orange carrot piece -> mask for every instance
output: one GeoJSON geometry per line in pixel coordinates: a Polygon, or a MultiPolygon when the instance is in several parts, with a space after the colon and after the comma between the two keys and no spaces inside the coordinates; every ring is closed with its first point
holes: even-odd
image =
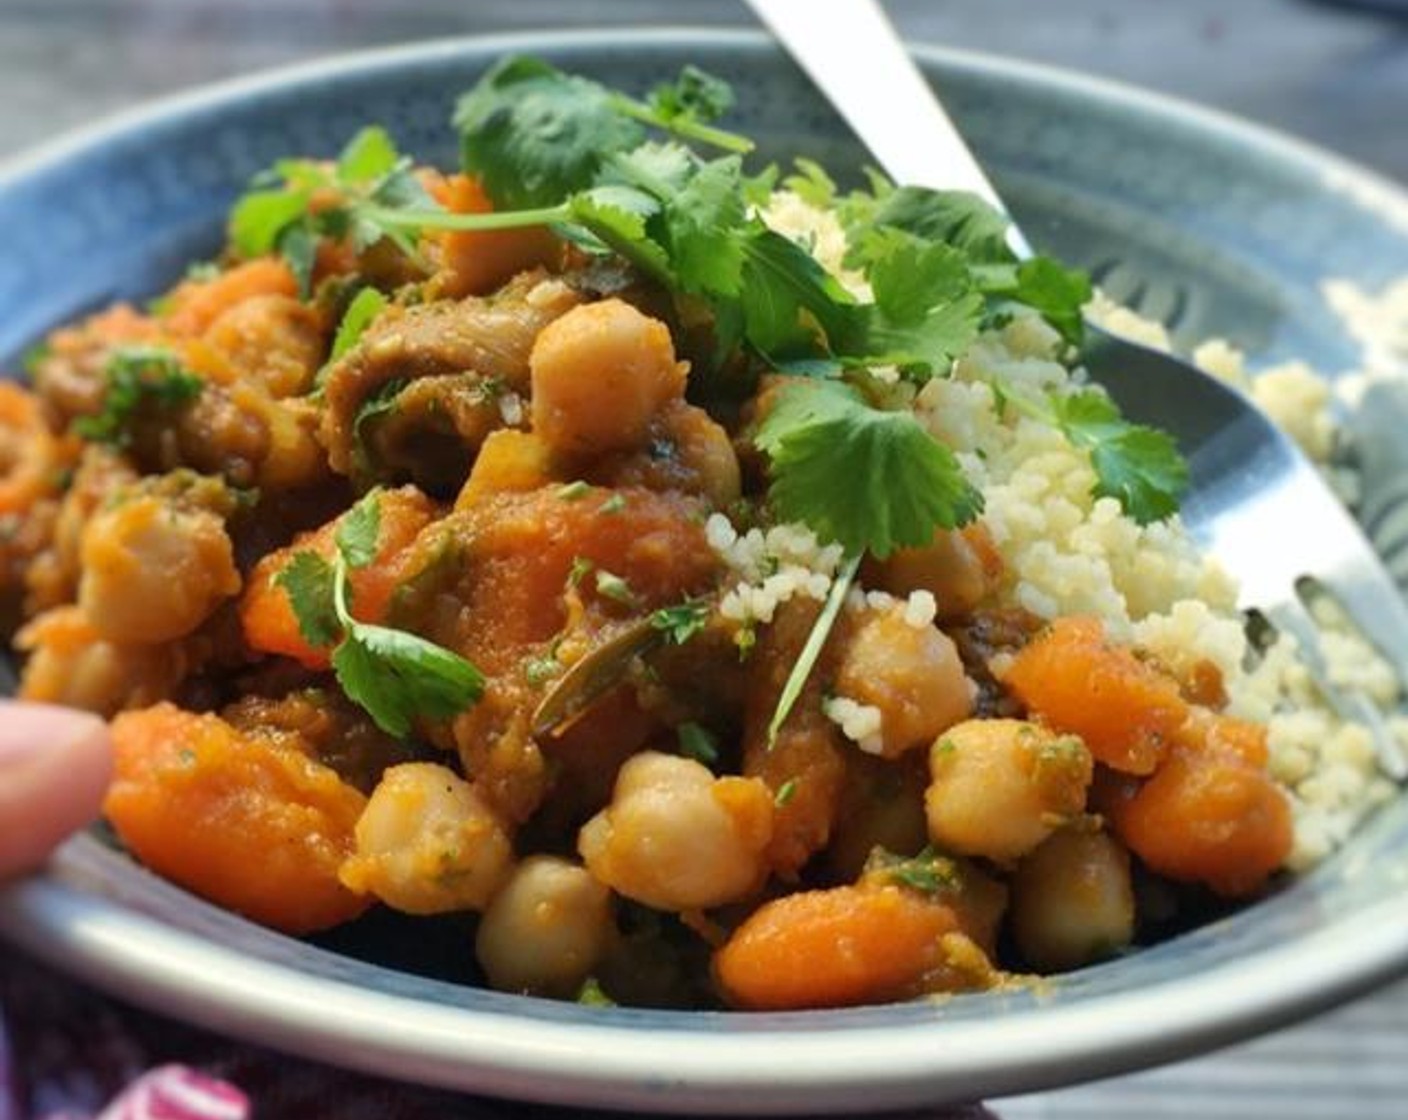
{"type": "Polygon", "coordinates": [[[208,280],[186,280],[171,293],[163,321],[165,329],[175,335],[193,337],[201,336],[225,311],[249,298],[264,295],[281,295],[293,297],[298,295],[298,283],[287,263],[276,257],[261,257],[236,266],[208,280]]]}
{"type": "Polygon", "coordinates": [[[1056,620],[1018,654],[1004,676],[1004,681],[1040,720],[1057,730],[1080,735],[1097,760],[1117,770],[1142,776],[1153,772],[1190,710],[1176,682],[1136,657],[1131,650],[1108,640],[1099,619],[1075,617],[1056,620]]]}
{"type": "MultiPolygon", "coordinates": [[[[290,544],[263,557],[251,572],[239,610],[244,637],[253,650],[291,657],[310,668],[327,668],[331,651],[311,646],[302,633],[285,589],[275,581],[298,552],[310,551],[330,561],[334,555],[341,516],[290,544]]],[[[381,622],[402,575],[396,560],[434,516],[434,506],[421,492],[410,486],[382,492],[379,499],[380,521],[377,555],[371,564],[348,573],[352,594],[351,612],[359,621],[381,622]]]]}
{"type": "Polygon", "coordinates": [[[37,398],[16,384],[0,381],[0,514],[22,514],[28,512],[36,500],[52,492],[55,487],[53,478],[58,472],[58,444],[45,423],[37,398]]]}
{"type": "MultiPolygon", "coordinates": [[[[494,231],[451,231],[441,235],[442,270],[438,278],[441,294],[453,298],[487,294],[497,289],[518,273],[538,265],[553,265],[561,259],[563,244],[544,226],[494,231]]],[[[477,179],[457,174],[432,186],[439,202],[452,212],[464,214],[488,213],[494,208],[477,179]]]]}
{"type": "Polygon", "coordinates": [[[196,715],[166,703],[120,715],[113,721],[115,776],[103,810],[129,850],[156,873],[226,908],[288,933],[303,933],[327,928],[357,917],[368,903],[338,882],[338,867],[355,846],[354,830],[366,799],[329,769],[296,749],[239,732],[215,715],[196,715]]]}
{"type": "Polygon", "coordinates": [[[729,1003],[748,1010],[788,1010],[888,1002],[920,993],[925,976],[945,963],[944,935],[957,930],[957,919],[948,907],[892,885],[883,887],[844,886],[828,890],[797,893],[764,904],[741,925],[714,957],[715,976],[729,1003]]]}
{"type": "Polygon", "coordinates": [[[1172,879],[1204,883],[1221,896],[1240,897],[1255,893],[1288,856],[1294,835],[1290,807],[1284,793],[1265,772],[1232,749],[1211,747],[1198,751],[1179,747],[1131,797],[1114,801],[1108,808],[1116,834],[1153,870],[1172,879]]]}

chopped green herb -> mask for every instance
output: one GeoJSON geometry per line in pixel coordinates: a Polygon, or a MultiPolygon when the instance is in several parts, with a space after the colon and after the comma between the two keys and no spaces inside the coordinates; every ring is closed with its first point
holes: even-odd
{"type": "Polygon", "coordinates": [[[794,799],[798,789],[798,781],[795,777],[785,780],[777,790],[774,797],[774,803],[777,808],[783,808],[794,799]]]}
{"type": "Polygon", "coordinates": [[[796,194],[805,202],[817,208],[829,208],[835,200],[837,188],[834,181],[821,165],[807,158],[798,158],[793,162],[797,172],[782,179],[782,186],[796,194]]]}
{"type": "Polygon", "coordinates": [[[333,566],[321,556],[311,551],[298,551],[274,580],[275,586],[282,588],[287,595],[301,634],[310,645],[319,648],[331,647],[340,638],[342,630],[334,604],[335,573],[333,566]]]}
{"type": "Polygon", "coordinates": [[[400,210],[434,214],[439,209],[414,175],[410,159],[400,155],[386,130],[373,126],[360,130],[349,142],[332,168],[315,160],[282,160],[255,178],[257,187],[235,202],[227,224],[231,243],[242,256],[255,257],[276,252],[286,259],[299,281],[301,293],[308,294],[319,238],[348,238],[359,253],[382,239],[390,240],[411,261],[422,264],[414,241],[407,234],[405,224],[393,220],[400,210]]]}
{"type": "Polygon", "coordinates": [[[914,890],[930,895],[951,891],[957,886],[957,870],[952,860],[937,854],[932,848],[926,847],[914,857],[887,863],[884,869],[893,881],[914,890]]]}
{"type": "Polygon", "coordinates": [[[576,1002],[582,1006],[603,1007],[614,1007],[618,1004],[607,995],[595,977],[588,977],[583,983],[576,996],[576,1002]]]}
{"type": "Polygon", "coordinates": [[[702,599],[690,599],[676,605],[658,609],[650,617],[651,625],[656,629],[664,632],[668,640],[675,645],[683,645],[706,627],[711,611],[709,601],[702,599]]]}
{"type": "Polygon", "coordinates": [[[691,64],[686,64],[675,82],[659,85],[651,91],[647,103],[657,119],[668,127],[688,122],[706,124],[719,118],[733,106],[734,101],[732,89],[725,81],[691,64]]]}
{"type": "Polygon", "coordinates": [[[536,687],[560,675],[565,667],[554,657],[530,658],[524,665],[524,676],[528,683],[536,687]]]}
{"type": "Polygon", "coordinates": [[[367,287],[358,292],[345,311],[336,332],[328,361],[329,365],[337,361],[357,343],[369,325],[387,307],[388,299],[375,288],[367,287]]]}
{"type": "Polygon", "coordinates": [[[458,655],[414,634],[357,620],[350,614],[348,570],[367,564],[374,557],[379,515],[375,490],[355,505],[335,535],[338,549],[332,563],[312,552],[299,552],[275,582],[286,591],[302,635],[318,648],[332,647],[332,666],[347,697],[362,706],[382,730],[397,738],[406,738],[416,717],[446,720],[473,704],[481,696],[484,680],[477,667],[458,655]]]}
{"type": "Polygon", "coordinates": [[[645,126],[653,126],[714,145],[744,152],[753,146],[747,140],[707,126],[708,113],[724,104],[723,84],[699,71],[682,77],[670,90],[658,90],[650,103],[636,101],[588,79],[564,73],[540,59],[514,55],[495,65],[458,103],[452,120],[460,133],[465,170],[480,177],[496,204],[509,209],[550,205],[592,185],[607,158],[637,148],[645,138],[645,126]]]}
{"type": "Polygon", "coordinates": [[[595,564],[589,558],[575,555],[570,566],[566,583],[567,589],[575,589],[586,576],[594,570],[595,564]]]}
{"type": "Polygon", "coordinates": [[[839,541],[850,555],[868,551],[883,559],[897,548],[928,544],[936,528],[954,528],[970,522],[982,510],[982,495],[968,482],[952,452],[935,440],[910,411],[882,411],[867,404],[857,390],[841,382],[795,381],[784,386],[754,440],[770,457],[773,475],[769,495],[782,519],[804,521],[826,539],[839,541]]]}
{"type": "Polygon", "coordinates": [[[173,411],[191,403],[201,392],[204,386],[202,379],[185,369],[177,356],[167,350],[155,347],[133,346],[115,349],[104,370],[106,386],[101,409],[98,413],[78,418],[73,424],[73,430],[83,438],[121,448],[127,446],[131,438],[131,424],[138,414],[147,409],[173,411]]]}
{"type": "Polygon", "coordinates": [[[1007,405],[1032,418],[1059,428],[1074,445],[1087,451],[1097,479],[1092,492],[1098,497],[1114,497],[1129,516],[1142,525],[1172,516],[1188,483],[1188,468],[1172,437],[1166,432],[1125,421],[1114,402],[1101,389],[1089,388],[1070,393],[1053,392],[1039,399],[1004,386],[1002,396],[1007,405]]]}
{"type": "Polygon", "coordinates": [[[376,425],[396,411],[400,395],[409,383],[406,378],[393,378],[380,386],[362,402],[352,423],[353,443],[352,456],[355,476],[362,480],[376,477],[377,469],[369,439],[376,425]]]}
{"type": "Polygon", "coordinates": [[[591,489],[589,484],[581,480],[576,480],[558,487],[555,495],[561,500],[570,502],[578,500],[588,494],[591,489]]]}
{"type": "Polygon", "coordinates": [[[339,552],[349,568],[354,570],[365,567],[376,558],[381,524],[380,491],[372,490],[358,500],[342,518],[336,531],[335,539],[339,552]]]}
{"type": "Polygon", "coordinates": [[[636,606],[638,602],[638,597],[625,579],[604,569],[598,569],[595,582],[597,592],[607,598],[624,605],[632,607],[636,606]]]}
{"type": "Polygon", "coordinates": [[[716,736],[706,728],[695,722],[687,722],[679,725],[676,730],[681,754],[710,767],[716,765],[719,760],[718,742],[716,736]]]}
{"type": "Polygon", "coordinates": [[[31,380],[35,378],[41,364],[52,355],[52,346],[46,341],[41,341],[29,347],[23,354],[21,360],[21,367],[23,371],[31,380]]]}
{"type": "Polygon", "coordinates": [[[625,496],[618,492],[606,499],[598,509],[598,513],[611,515],[618,513],[626,509],[627,505],[627,500],[625,496]]]}
{"type": "Polygon", "coordinates": [[[861,557],[856,555],[844,562],[834,579],[826,601],[784,685],[767,730],[767,745],[769,750],[775,745],[777,736],[800,695],[833,627],[860,564],[861,557]]]}
{"type": "Polygon", "coordinates": [[[1188,483],[1188,469],[1172,437],[1166,432],[1124,421],[1114,403],[1100,390],[1087,390],[1067,396],[1052,396],[1051,401],[1057,424],[1073,443],[1088,450],[1098,479],[1094,494],[1116,498],[1128,514],[1142,525],[1172,516],[1188,483]]]}

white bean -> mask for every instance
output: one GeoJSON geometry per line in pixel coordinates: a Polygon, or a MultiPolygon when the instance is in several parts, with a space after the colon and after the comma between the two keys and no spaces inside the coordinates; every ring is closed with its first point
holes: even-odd
{"type": "Polygon", "coordinates": [[[1082,811],[1094,764],[1087,747],[1075,736],[1061,736],[1030,722],[1007,719],[974,719],[958,724],[941,735],[930,751],[930,785],[925,798],[930,840],[946,851],[1011,863],[1033,849],[1063,823],[1082,811]]]}
{"type": "Polygon", "coordinates": [[[609,890],[580,866],[560,858],[540,855],[525,859],[494,898],[480,922],[476,940],[476,955],[491,985],[497,989],[569,999],[596,970],[615,932],[609,890]]]}
{"type": "Polygon", "coordinates": [[[1017,946],[1028,964],[1044,973],[1075,968],[1111,954],[1132,942],[1134,931],[1134,903],[1128,854],[1122,845],[1105,833],[1079,822],[1057,831],[1023,859],[1011,881],[1011,923],[1017,946]]]}
{"type": "Polygon", "coordinates": [[[503,827],[471,785],[446,767],[431,763],[406,763],[386,769],[355,828],[357,852],[344,863],[339,876],[349,888],[374,895],[395,909],[414,914],[483,909],[510,873],[512,858],[511,844],[503,827]]]}
{"type": "Polygon", "coordinates": [[[590,872],[620,894],[659,909],[672,911],[713,907],[744,898],[761,886],[767,871],[765,852],[772,833],[773,797],[765,783],[755,778],[726,777],[717,779],[699,762],[656,752],[643,752],[625,763],[618,777],[611,804],[581,828],[578,847],[590,872]]]}

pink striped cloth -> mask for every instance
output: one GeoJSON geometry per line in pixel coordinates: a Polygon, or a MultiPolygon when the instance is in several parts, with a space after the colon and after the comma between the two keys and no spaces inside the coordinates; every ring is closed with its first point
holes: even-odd
{"type": "MultiPolygon", "coordinates": [[[[353,1074],[239,1043],[132,1008],[87,989],[0,945],[0,1120],[516,1120],[583,1120],[608,1114],[472,1098],[353,1074]]],[[[990,1112],[976,1106],[963,1109],[905,1113],[911,1120],[997,1120],[990,1112]]]]}

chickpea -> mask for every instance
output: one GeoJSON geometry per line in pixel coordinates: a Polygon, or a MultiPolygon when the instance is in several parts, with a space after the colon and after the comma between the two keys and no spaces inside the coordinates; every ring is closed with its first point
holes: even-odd
{"type": "Polygon", "coordinates": [[[234,564],[233,549],[222,519],[205,509],[182,509],[154,495],[138,495],[97,513],[85,528],[81,541],[82,574],[77,599],[90,623],[104,637],[120,643],[158,644],[186,636],[204,622],[220,603],[238,592],[242,583],[234,564]]]}
{"type": "Polygon", "coordinates": [[[480,921],[476,941],[476,955],[495,989],[570,999],[601,962],[615,933],[609,890],[576,864],[552,856],[534,856],[524,860],[494,898],[480,921]]]}
{"type": "Polygon", "coordinates": [[[1056,831],[1023,859],[1011,881],[1011,925],[1019,950],[1030,965],[1044,972],[1072,969],[1095,961],[1132,942],[1134,931],[1134,904],[1128,852],[1115,839],[1081,821],[1056,831]]]}
{"type": "Polygon", "coordinates": [[[110,716],[126,708],[146,707],[170,696],[190,667],[190,657],[181,645],[126,645],[106,640],[96,631],[79,607],[54,608],[35,618],[16,637],[16,647],[28,653],[18,693],[22,699],[66,705],[110,716]]]}
{"type": "Polygon", "coordinates": [[[577,307],[549,324],[538,334],[530,354],[532,427],[554,453],[591,454],[634,449],[645,444],[651,419],[668,402],[684,394],[686,366],[677,362],[668,328],[620,300],[610,299],[577,307]]]}
{"type": "Polygon", "coordinates": [[[394,908],[414,915],[484,908],[510,873],[513,852],[505,830],[471,785],[446,767],[431,763],[406,763],[386,769],[355,828],[356,854],[345,861],[339,873],[343,883],[355,891],[373,894],[394,908]]]}
{"type": "Polygon", "coordinates": [[[937,740],[930,751],[930,784],[925,798],[930,839],[942,849],[963,855],[982,856],[1003,863],[1014,861],[1031,851],[1065,821],[1082,811],[1094,768],[1089,750],[1075,736],[1059,736],[1033,723],[1009,719],[973,719],[952,727],[937,740]]]}
{"type": "Polygon", "coordinates": [[[761,886],[767,871],[766,850],[772,833],[773,795],[761,779],[732,777],[718,778],[699,762],[647,750],[633,757],[621,768],[610,805],[586,823],[579,835],[579,849],[591,873],[618,893],[661,910],[708,908],[743,899],[761,886]]]}
{"type": "Polygon", "coordinates": [[[933,625],[913,626],[906,618],[903,603],[877,611],[869,609],[846,643],[835,681],[838,693],[880,710],[882,718],[878,753],[889,759],[933,741],[937,735],[971,714],[975,690],[966,676],[955,644],[933,625]]]}
{"type": "Polygon", "coordinates": [[[326,358],[327,344],[322,316],[295,297],[283,294],[253,295],[232,305],[215,319],[205,333],[204,340],[221,352],[240,375],[262,383],[272,397],[280,399],[301,394],[311,388],[315,375],[326,358]]]}
{"type": "Polygon", "coordinates": [[[929,545],[897,550],[885,560],[872,562],[865,570],[865,583],[899,596],[906,596],[916,590],[929,590],[936,598],[939,619],[947,620],[967,615],[994,590],[1002,575],[1002,562],[986,526],[979,521],[958,530],[937,529],[929,545]]]}

